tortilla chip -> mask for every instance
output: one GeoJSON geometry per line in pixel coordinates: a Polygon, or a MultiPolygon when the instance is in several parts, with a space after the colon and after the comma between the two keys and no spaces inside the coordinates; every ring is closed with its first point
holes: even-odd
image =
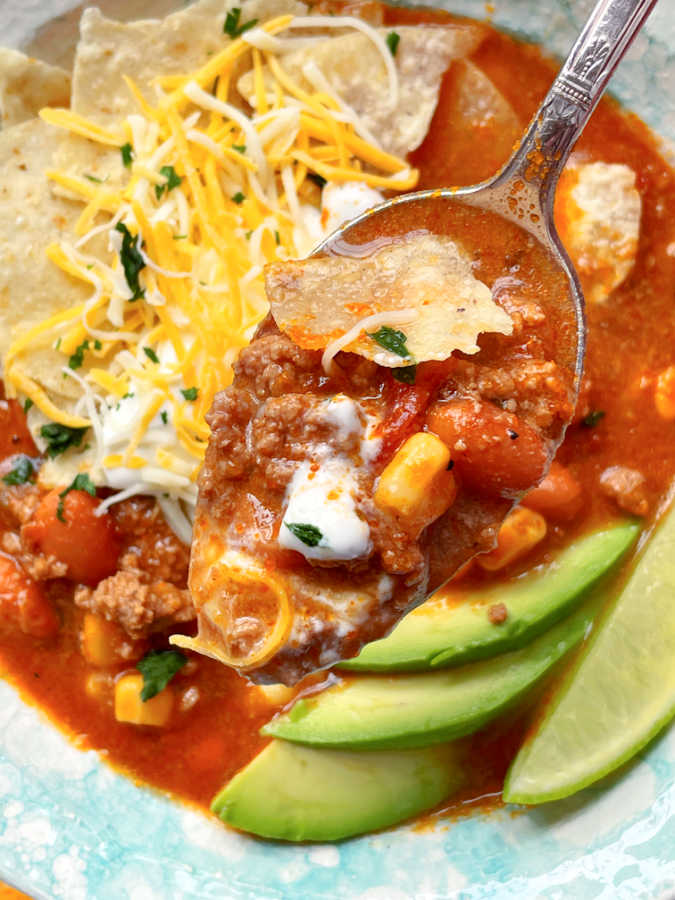
{"type": "MultiPolygon", "coordinates": [[[[113,161],[120,153],[61,132],[39,119],[34,119],[0,132],[0,359],[4,359],[11,343],[18,335],[63,310],[88,300],[93,291],[92,286],[65,274],[47,258],[46,249],[51,242],[73,239],[73,227],[82,211],[82,205],[57,194],[44,171],[54,166],[56,159],[70,161],[72,170],[80,174],[86,171],[94,175],[111,171],[113,161]]],[[[81,393],[63,375],[64,356],[46,343],[20,359],[23,371],[49,390],[63,397],[77,397],[81,393]]],[[[94,252],[104,244],[105,238],[101,235],[85,248],[94,252]]]]}
{"type": "MultiPolygon", "coordinates": [[[[312,62],[318,68],[334,92],[357,113],[364,125],[386,151],[394,155],[403,156],[418,147],[425,137],[438,101],[441,79],[452,60],[470,54],[482,38],[480,30],[471,26],[399,26],[396,30],[400,37],[395,59],[399,82],[399,96],[396,108],[392,109],[389,83],[381,55],[372,41],[365,34],[351,31],[284,55],[280,60],[282,67],[304,90],[315,91],[303,73],[303,67],[312,62]]],[[[249,71],[238,82],[238,90],[251,106],[255,106],[253,74],[249,71]]],[[[377,30],[385,39],[391,29],[381,28],[377,30]]],[[[266,82],[271,85],[271,75],[266,72],[266,82]]]]}
{"type": "Polygon", "coordinates": [[[507,313],[493,301],[490,288],[473,276],[470,261],[451,238],[428,234],[417,234],[389,244],[367,258],[325,257],[271,264],[266,269],[266,287],[273,315],[279,328],[301,347],[309,349],[324,349],[356,327],[359,335],[341,349],[359,354],[383,366],[398,367],[429,360],[444,360],[457,350],[470,354],[478,351],[477,336],[485,332],[512,333],[512,322],[507,313]],[[389,351],[368,335],[386,325],[404,333],[407,355],[389,351]],[[366,322],[364,328],[359,329],[360,321],[379,313],[379,322],[366,322]],[[405,322],[403,310],[411,311],[405,322]]]}
{"type": "Polygon", "coordinates": [[[0,121],[4,129],[33,118],[43,106],[68,106],[70,99],[70,74],[59,68],[29,57],[15,50],[0,48],[0,121]]]}
{"type": "Polygon", "coordinates": [[[626,278],[634,266],[639,242],[642,202],[636,183],[635,173],[628,165],[599,162],[583,163],[572,161],[564,170],[555,199],[555,216],[560,236],[580,277],[586,300],[590,303],[602,303],[626,278]]]}
{"type": "Polygon", "coordinates": [[[123,84],[122,75],[131,77],[145,98],[154,105],[158,97],[151,81],[159,76],[188,73],[202,66],[211,55],[221,50],[231,39],[222,31],[227,10],[237,4],[242,10],[241,22],[255,18],[267,19],[282,12],[306,12],[306,7],[296,2],[286,3],[282,0],[249,0],[241,4],[233,0],[201,0],[193,5],[162,20],[144,20],[128,23],[107,19],[95,8],[85,9],[81,21],[81,37],[77,48],[73,76],[72,107],[76,112],[101,124],[110,124],[138,110],[136,102],[123,84]]]}

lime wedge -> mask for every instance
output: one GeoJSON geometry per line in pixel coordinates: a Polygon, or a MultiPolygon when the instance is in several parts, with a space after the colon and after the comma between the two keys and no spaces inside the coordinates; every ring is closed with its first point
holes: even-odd
{"type": "Polygon", "coordinates": [[[675,714],[675,507],[671,507],[638,559],[628,580],[606,615],[601,617],[590,640],[548,704],[535,734],[524,744],[511,766],[506,779],[503,796],[507,802],[533,804],[559,799],[570,795],[601,778],[632,757],[656,735],[675,714]]]}

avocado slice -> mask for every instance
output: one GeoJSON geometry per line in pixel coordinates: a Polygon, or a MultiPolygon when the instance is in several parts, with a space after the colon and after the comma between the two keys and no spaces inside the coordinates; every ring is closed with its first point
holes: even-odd
{"type": "Polygon", "coordinates": [[[482,590],[453,592],[451,606],[432,598],[407,615],[387,638],[368,644],[357,657],[342,664],[341,668],[356,671],[421,671],[443,666],[462,664],[520,648],[528,644],[571,611],[599,579],[610,570],[635,541],[641,525],[636,519],[623,521],[581,537],[564,550],[551,562],[507,584],[498,584],[482,590]],[[489,621],[487,611],[494,603],[504,603],[509,616],[503,624],[495,625],[489,621]]]}
{"type": "Polygon", "coordinates": [[[275,740],[229,782],[213,801],[211,808],[225,823],[263,837],[291,841],[332,841],[391,826],[433,807],[459,788],[464,778],[454,748],[442,746],[415,750],[371,752],[320,750],[275,740]]]}
{"type": "Polygon", "coordinates": [[[391,675],[361,675],[348,677],[344,682],[317,695],[299,699],[288,712],[278,716],[263,727],[262,734],[318,747],[361,750],[416,748],[452,740],[476,731],[517,702],[569,650],[581,640],[603,598],[604,591],[598,590],[581,608],[523,649],[464,666],[424,673],[391,675]]]}

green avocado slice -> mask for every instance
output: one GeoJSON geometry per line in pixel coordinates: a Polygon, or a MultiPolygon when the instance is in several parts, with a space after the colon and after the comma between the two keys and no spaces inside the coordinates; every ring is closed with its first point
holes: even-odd
{"type": "Polygon", "coordinates": [[[458,591],[459,602],[449,607],[432,603],[424,604],[406,616],[387,638],[368,644],[357,657],[342,664],[341,668],[356,671],[420,671],[482,659],[525,646],[572,610],[599,579],[610,570],[634,542],[641,528],[637,520],[624,520],[613,525],[581,537],[559,554],[555,560],[512,582],[477,591],[458,591]],[[509,616],[503,624],[495,625],[489,621],[487,611],[494,603],[504,603],[509,616]]]}
{"type": "Polygon", "coordinates": [[[417,674],[351,676],[342,683],[317,695],[299,699],[289,711],[275,718],[263,727],[262,734],[314,746],[338,749],[369,750],[415,748],[452,740],[476,731],[517,702],[568,651],[580,641],[602,601],[604,592],[599,589],[581,608],[523,649],[464,666],[417,674]]]}
{"type": "Polygon", "coordinates": [[[268,838],[290,841],[333,841],[390,826],[432,808],[459,788],[464,778],[453,747],[436,747],[417,750],[360,753],[351,751],[320,750],[274,740],[247,766],[234,777],[212,802],[212,810],[226,823],[238,829],[268,838]]]}

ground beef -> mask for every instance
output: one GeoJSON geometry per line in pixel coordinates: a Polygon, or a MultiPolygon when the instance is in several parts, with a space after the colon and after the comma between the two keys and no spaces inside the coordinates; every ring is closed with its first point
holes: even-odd
{"type": "Polygon", "coordinates": [[[468,394],[492,401],[506,410],[516,414],[530,425],[538,429],[545,429],[550,427],[555,418],[560,416],[568,406],[569,387],[564,375],[554,362],[535,360],[512,361],[509,365],[498,368],[478,364],[465,360],[460,360],[453,375],[453,382],[442,392],[441,396],[451,398],[455,392],[464,396],[468,394]]]}
{"type": "Polygon", "coordinates": [[[122,541],[122,548],[116,573],[98,584],[94,589],[78,585],[74,598],[76,605],[117,623],[134,638],[165,629],[175,624],[190,621],[195,615],[187,587],[189,548],[182,543],[168,525],[154,498],[136,497],[110,507],[117,529],[122,541]]]}
{"type": "Polygon", "coordinates": [[[645,516],[649,510],[649,502],[647,498],[646,480],[643,474],[637,470],[628,467],[616,465],[609,467],[602,472],[599,481],[601,491],[607,496],[613,499],[622,510],[638,516],[645,516]]]}
{"type": "Polygon", "coordinates": [[[321,378],[316,374],[321,368],[316,364],[320,358],[320,352],[303,350],[296,345],[287,337],[278,333],[267,333],[242,350],[235,365],[235,381],[238,387],[245,387],[261,399],[267,397],[279,397],[287,393],[301,389],[311,389],[321,378]]]}
{"type": "Polygon", "coordinates": [[[160,508],[154,499],[147,497],[136,497],[112,506],[110,510],[118,532],[122,540],[122,552],[120,558],[119,568],[126,571],[140,571],[147,582],[158,581],[168,581],[180,587],[186,587],[189,558],[189,547],[183,544],[167,523],[160,508]]]}
{"type": "Polygon", "coordinates": [[[151,584],[144,583],[140,573],[119,570],[115,575],[105,579],[93,590],[84,586],[77,586],[73,600],[77,606],[118,624],[133,638],[143,637],[152,632],[163,630],[178,623],[188,622],[194,618],[195,614],[188,590],[164,581],[156,581],[151,584]]]}

